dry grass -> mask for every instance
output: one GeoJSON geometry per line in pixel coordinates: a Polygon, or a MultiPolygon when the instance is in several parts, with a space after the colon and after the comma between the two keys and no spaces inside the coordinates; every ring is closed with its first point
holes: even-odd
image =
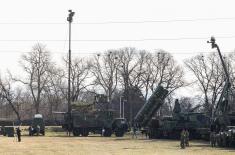
{"type": "Polygon", "coordinates": [[[230,149],[226,149],[214,148],[209,147],[207,142],[199,141],[190,142],[191,146],[185,149],[180,149],[179,145],[179,141],[167,140],[147,140],[141,137],[137,139],[132,139],[131,136],[128,136],[120,138],[112,137],[108,138],[100,137],[99,135],[95,136],[87,137],[68,137],[63,133],[47,132],[46,137],[40,136],[33,136],[35,137],[23,136],[22,138],[22,142],[16,142],[16,139],[9,137],[0,137],[0,154],[9,155],[146,155],[199,155],[230,155],[235,154],[235,150],[230,149]]]}

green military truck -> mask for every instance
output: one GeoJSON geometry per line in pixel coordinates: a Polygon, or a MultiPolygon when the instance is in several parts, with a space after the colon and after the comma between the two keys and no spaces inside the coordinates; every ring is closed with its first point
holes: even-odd
{"type": "Polygon", "coordinates": [[[107,100],[107,96],[103,94],[95,94],[94,99],[92,103],[86,102],[76,102],[72,104],[72,109],[71,113],[67,112],[68,113],[64,113],[64,122],[62,126],[65,130],[72,132],[74,136],[87,136],[91,133],[96,134],[100,134],[105,137],[110,137],[113,133],[118,137],[122,137],[124,134],[128,129],[128,124],[125,118],[116,118],[115,115],[115,111],[110,108],[109,105],[110,105],[107,100]]]}
{"type": "Polygon", "coordinates": [[[30,127],[29,128],[29,135],[32,136],[36,134],[39,135],[39,134],[44,135],[45,135],[45,127],[44,120],[42,114],[35,114],[32,120],[32,123],[30,127]]]}
{"type": "Polygon", "coordinates": [[[99,111],[101,110],[97,110],[93,111],[87,112],[82,112],[72,111],[71,116],[71,124],[69,124],[69,115],[67,112],[65,115],[65,121],[63,125],[64,130],[68,130],[72,131],[74,136],[87,136],[90,134],[88,133],[100,134],[106,137],[110,137],[113,133],[118,137],[122,137],[124,134],[128,129],[128,125],[126,119],[122,118],[114,118],[113,115],[113,111],[111,110],[105,110],[99,111]]]}
{"type": "Polygon", "coordinates": [[[141,127],[143,132],[148,132],[149,138],[169,138],[174,139],[179,138],[180,132],[185,128],[189,130],[191,139],[192,138],[202,138],[207,139],[209,138],[210,124],[210,119],[203,113],[197,113],[193,111],[199,107],[195,107],[189,111],[191,112],[183,113],[180,109],[175,111],[172,116],[169,116],[158,118],[155,117],[155,114],[164,103],[164,99],[165,99],[168,93],[168,90],[164,89],[162,86],[158,86],[148,100],[142,107],[137,114],[134,119],[134,124],[140,127],[141,127]]]}
{"type": "Polygon", "coordinates": [[[222,147],[235,147],[235,112],[233,111],[231,112],[229,112],[222,115],[217,115],[215,119],[213,121],[211,125],[211,131],[216,133],[215,137],[216,135],[216,142],[217,146],[222,147]]]}
{"type": "Polygon", "coordinates": [[[162,138],[179,139],[180,137],[180,133],[183,129],[187,129],[189,131],[191,140],[192,139],[202,139],[209,140],[210,130],[210,118],[203,113],[190,112],[188,113],[179,113],[176,115],[163,117],[158,119],[153,119],[152,121],[151,132],[153,136],[153,138],[162,138]]]}
{"type": "Polygon", "coordinates": [[[0,118],[0,135],[11,137],[14,137],[14,124],[13,120],[2,118],[0,118]]]}

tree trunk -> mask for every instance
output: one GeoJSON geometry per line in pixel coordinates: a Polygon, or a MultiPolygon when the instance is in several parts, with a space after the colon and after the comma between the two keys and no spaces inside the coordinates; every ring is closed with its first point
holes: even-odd
{"type": "Polygon", "coordinates": [[[8,102],[13,110],[17,117],[17,119],[20,123],[21,122],[21,118],[19,112],[18,112],[10,99],[6,98],[8,102]]]}

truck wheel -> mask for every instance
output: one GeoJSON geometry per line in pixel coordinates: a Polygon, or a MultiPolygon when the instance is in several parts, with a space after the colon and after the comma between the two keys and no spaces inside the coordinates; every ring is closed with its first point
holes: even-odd
{"type": "Polygon", "coordinates": [[[219,136],[216,140],[217,146],[221,147],[222,146],[221,141],[219,136]]]}
{"type": "Polygon", "coordinates": [[[156,138],[154,134],[153,129],[149,129],[148,133],[149,131],[149,139],[151,139],[156,138]]]}
{"type": "Polygon", "coordinates": [[[107,137],[111,137],[112,133],[112,130],[110,129],[105,129],[104,136],[107,137]]]}
{"type": "Polygon", "coordinates": [[[42,131],[42,135],[45,136],[45,131],[42,131]]]}
{"type": "Polygon", "coordinates": [[[75,136],[79,136],[80,134],[79,130],[78,129],[74,129],[73,132],[74,137],[75,136]]]}
{"type": "Polygon", "coordinates": [[[82,134],[81,135],[85,137],[87,137],[89,135],[89,131],[87,129],[83,129],[82,132],[82,134]]]}
{"type": "Polygon", "coordinates": [[[119,130],[115,132],[115,136],[118,137],[123,137],[124,136],[124,132],[121,130],[119,130]]]}

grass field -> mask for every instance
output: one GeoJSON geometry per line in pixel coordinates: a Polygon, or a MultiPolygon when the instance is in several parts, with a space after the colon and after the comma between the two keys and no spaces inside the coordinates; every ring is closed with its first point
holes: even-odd
{"type": "Polygon", "coordinates": [[[46,133],[46,136],[35,136],[31,137],[27,136],[22,136],[22,142],[16,142],[16,139],[12,137],[6,137],[0,136],[0,155],[146,155],[210,155],[235,155],[235,150],[231,149],[211,148],[207,142],[201,141],[197,141],[189,142],[191,146],[185,149],[180,149],[179,145],[179,141],[169,140],[148,140],[140,136],[136,139],[132,139],[130,135],[120,138],[112,137],[108,138],[97,135],[86,137],[67,137],[65,133],[61,132],[50,132],[52,131],[46,133]]]}

